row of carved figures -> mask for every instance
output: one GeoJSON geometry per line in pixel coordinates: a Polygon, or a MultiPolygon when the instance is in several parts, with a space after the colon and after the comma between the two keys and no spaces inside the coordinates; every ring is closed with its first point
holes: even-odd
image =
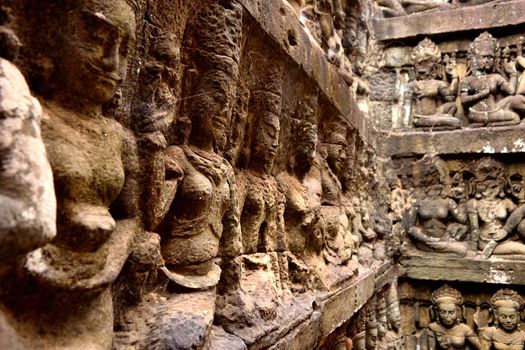
{"type": "Polygon", "coordinates": [[[429,157],[420,161],[415,165],[417,169],[416,182],[410,209],[405,212],[404,222],[405,230],[421,249],[453,253],[464,255],[478,251],[487,257],[493,253],[518,257],[523,254],[521,243],[513,237],[515,233],[519,234],[522,213],[520,207],[513,202],[520,204],[520,181],[516,174],[510,178],[504,164],[490,157],[481,158],[462,172],[457,172],[451,177],[446,163],[437,157],[429,157]]]}
{"type": "Polygon", "coordinates": [[[459,110],[463,110],[470,128],[486,126],[510,126],[519,124],[525,115],[525,59],[520,51],[523,43],[518,43],[515,51],[507,47],[500,51],[499,41],[487,32],[482,32],[468,47],[468,74],[460,74],[455,57],[447,55],[443,58],[439,47],[427,38],[422,41],[413,49],[412,56],[416,79],[408,83],[405,95],[406,101],[410,103],[411,116],[415,127],[433,130],[446,130],[461,128],[462,123],[458,116],[459,110]],[[445,72],[439,72],[443,64],[445,72]]]}
{"type": "Polygon", "coordinates": [[[374,294],[366,303],[350,320],[342,325],[326,338],[321,340],[318,350],[400,350],[405,349],[401,326],[401,317],[397,289],[397,283],[395,282],[375,292],[374,294]]]}
{"type": "Polygon", "coordinates": [[[516,291],[506,288],[498,290],[490,299],[490,321],[488,325],[478,325],[475,320],[473,325],[479,329],[475,331],[465,323],[465,312],[462,294],[457,290],[445,284],[433,292],[431,296],[430,316],[432,322],[420,334],[417,346],[421,349],[471,349],[490,350],[494,349],[503,350],[520,350],[525,348],[525,332],[520,329],[524,304],[524,300],[516,291]]]}
{"type": "MultiPolygon", "coordinates": [[[[510,175],[505,164],[491,157],[480,158],[462,170],[451,174],[446,162],[437,157],[425,157],[414,165],[415,176],[414,181],[415,190],[408,196],[394,196],[392,201],[397,202],[398,211],[403,211],[402,218],[403,231],[414,243],[421,250],[455,254],[461,256],[487,258],[493,255],[514,259],[525,259],[524,226],[525,208],[523,204],[522,175],[518,173],[510,175]]],[[[404,193],[398,187],[393,193],[404,193]]]]}

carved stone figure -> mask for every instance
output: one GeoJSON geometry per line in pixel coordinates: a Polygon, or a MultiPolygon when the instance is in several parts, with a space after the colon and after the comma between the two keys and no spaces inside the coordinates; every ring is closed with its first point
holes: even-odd
{"type": "Polygon", "coordinates": [[[317,126],[297,120],[295,127],[297,137],[295,153],[292,160],[292,174],[285,172],[280,174],[278,179],[286,194],[286,206],[285,215],[287,240],[290,251],[301,254],[306,250],[321,251],[323,238],[324,224],[319,213],[321,201],[322,189],[320,181],[321,176],[318,167],[313,168],[317,144],[317,126]]]}
{"type": "MultiPolygon", "coordinates": [[[[42,110],[39,102],[31,95],[25,79],[17,67],[8,60],[15,58],[20,43],[14,33],[4,26],[0,26],[0,115],[0,164],[0,234],[0,260],[6,270],[10,264],[30,251],[48,243],[56,235],[56,205],[51,168],[46,157],[46,152],[40,133],[40,123],[42,116],[42,110]]],[[[0,283],[5,285],[7,280],[0,283]]]]}
{"type": "Polygon", "coordinates": [[[418,162],[417,167],[418,188],[420,192],[408,213],[406,218],[405,229],[417,247],[421,250],[452,253],[462,256],[466,255],[469,245],[464,241],[467,230],[466,223],[466,212],[452,199],[448,197],[447,187],[449,183],[448,169],[444,161],[436,157],[428,157],[418,162]]]}
{"type": "Polygon", "coordinates": [[[467,111],[467,116],[471,123],[471,128],[486,125],[497,126],[514,125],[520,123],[520,115],[525,109],[521,95],[515,96],[517,80],[517,72],[514,61],[509,62],[504,68],[505,72],[510,75],[509,81],[496,71],[495,61],[499,52],[499,43],[490,33],[484,32],[469,45],[469,59],[470,75],[464,78],[460,84],[461,96],[461,101],[467,111]],[[500,93],[508,97],[499,98],[500,93]]]}
{"type": "Polygon", "coordinates": [[[237,176],[237,181],[242,193],[242,198],[241,224],[244,252],[248,254],[264,251],[282,251],[286,249],[286,244],[284,236],[284,195],[278,191],[277,184],[271,173],[279,144],[280,122],[279,118],[280,112],[280,96],[267,91],[255,92],[254,97],[257,117],[251,155],[248,168],[245,172],[240,172],[237,176]]]}
{"type": "Polygon", "coordinates": [[[367,318],[366,312],[364,308],[363,308],[357,312],[357,313],[349,323],[347,329],[347,333],[352,342],[353,349],[358,350],[367,350],[366,341],[366,316],[367,318]]]}
{"type": "Polygon", "coordinates": [[[399,299],[397,291],[397,281],[395,281],[388,287],[387,287],[385,299],[387,308],[387,312],[386,312],[388,323],[388,329],[386,334],[384,338],[384,342],[386,345],[386,349],[391,350],[400,350],[404,349],[404,343],[401,334],[401,316],[399,308],[399,299]]]}
{"type": "Polygon", "coordinates": [[[412,55],[416,76],[416,80],[408,84],[407,91],[412,103],[412,115],[414,126],[417,127],[436,129],[453,129],[461,127],[460,120],[453,116],[456,112],[455,99],[459,82],[455,67],[447,67],[452,76],[452,81],[449,86],[445,81],[436,79],[438,65],[441,61],[441,53],[438,47],[429,39],[425,37],[414,49],[412,55]]]}
{"type": "MultiPolygon", "coordinates": [[[[34,342],[30,347],[74,347],[107,348],[111,346],[111,331],[113,326],[112,303],[109,287],[116,279],[129,254],[134,237],[141,232],[137,216],[136,158],[133,137],[118,122],[103,115],[101,106],[113,97],[126,75],[128,54],[135,40],[135,9],[127,1],[69,1],[50,7],[55,22],[53,42],[46,42],[50,50],[48,80],[36,87],[43,100],[42,134],[53,173],[57,200],[57,236],[52,242],[30,253],[25,266],[37,287],[32,289],[40,292],[25,306],[25,316],[16,320],[22,324],[29,321],[40,325],[38,331],[24,324],[24,331],[39,333],[25,336],[27,341],[34,342]]],[[[15,314],[21,310],[11,309],[15,314]]]]}
{"type": "Polygon", "coordinates": [[[481,350],[490,350],[494,349],[509,350],[521,350],[525,348],[525,332],[519,329],[521,318],[521,314],[524,303],[522,298],[516,291],[506,288],[500,290],[494,294],[490,300],[494,317],[494,326],[488,327],[480,331],[481,350]]]}
{"type": "Polygon", "coordinates": [[[212,3],[201,13],[201,23],[195,27],[195,40],[203,51],[195,51],[196,61],[202,54],[211,60],[204,67],[200,67],[203,71],[200,76],[194,78],[194,89],[187,93],[192,95],[191,101],[187,101],[186,109],[191,122],[191,132],[189,136],[189,144],[180,146],[171,146],[165,149],[165,160],[168,169],[178,169],[178,183],[175,197],[162,225],[162,254],[170,273],[171,280],[188,289],[207,289],[216,285],[220,277],[220,269],[213,259],[220,253],[227,256],[233,256],[241,251],[240,232],[236,185],[232,167],[217,151],[224,142],[231,116],[236,87],[236,79],[238,75],[240,28],[242,21],[242,10],[237,3],[232,2],[229,7],[221,3],[212,3]],[[227,21],[232,27],[226,26],[227,21]]]}
{"type": "Polygon", "coordinates": [[[493,254],[519,257],[525,254],[525,243],[517,241],[508,236],[513,228],[512,222],[516,223],[520,221],[515,216],[510,219],[509,215],[516,210],[516,206],[511,199],[504,197],[504,188],[508,178],[508,173],[504,164],[490,157],[485,157],[477,161],[473,168],[474,177],[473,182],[475,189],[476,197],[471,199],[467,203],[468,216],[472,241],[478,241],[478,248],[483,251],[482,255],[486,258],[493,254]],[[509,225],[505,225],[508,219],[510,220],[509,225]]]}
{"type": "Polygon", "coordinates": [[[428,349],[469,349],[468,344],[476,349],[480,349],[480,343],[476,335],[472,329],[463,322],[463,314],[462,310],[463,298],[460,292],[455,289],[448,286],[444,285],[432,293],[431,299],[432,305],[431,309],[435,319],[428,327],[429,331],[428,343],[428,349]]]}
{"type": "Polygon", "coordinates": [[[366,318],[365,346],[366,350],[376,350],[378,342],[378,322],[376,312],[377,304],[376,306],[377,300],[375,295],[367,303],[364,307],[365,308],[366,318]]]}

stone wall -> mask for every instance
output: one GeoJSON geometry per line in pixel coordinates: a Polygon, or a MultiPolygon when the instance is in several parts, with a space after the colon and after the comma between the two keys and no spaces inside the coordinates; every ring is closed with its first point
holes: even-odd
{"type": "Polygon", "coordinates": [[[391,342],[400,344],[398,317],[385,318],[397,309],[395,250],[384,158],[377,156],[373,146],[375,138],[369,118],[367,76],[374,71],[374,43],[369,34],[371,2],[312,1],[302,5],[275,0],[147,1],[7,0],[0,7],[0,103],[1,113],[0,192],[0,348],[13,349],[344,349],[352,339],[364,349],[363,331],[384,348],[391,342]],[[361,320],[375,317],[377,322],[363,325],[361,320]]]}
{"type": "Polygon", "coordinates": [[[397,212],[393,231],[399,243],[399,293],[403,335],[407,349],[475,348],[480,349],[523,347],[523,333],[520,329],[523,307],[523,246],[523,155],[522,140],[524,109],[523,64],[524,1],[452,1],[431,9],[412,11],[405,3],[389,2],[383,12],[385,16],[374,21],[374,33],[382,48],[383,62],[376,74],[379,78],[370,81],[370,89],[381,91],[370,111],[379,126],[376,143],[378,154],[390,158],[386,173],[392,187],[391,207],[397,212]],[[383,83],[388,75],[396,81],[387,90],[383,83]]]}

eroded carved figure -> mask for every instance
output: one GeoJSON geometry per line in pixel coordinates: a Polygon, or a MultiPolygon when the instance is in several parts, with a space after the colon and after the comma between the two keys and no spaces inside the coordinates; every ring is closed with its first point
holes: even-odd
{"type": "Polygon", "coordinates": [[[484,32],[477,37],[469,46],[469,62],[470,74],[463,79],[460,85],[461,100],[472,128],[486,125],[497,126],[515,125],[520,123],[520,116],[525,110],[524,97],[520,95],[515,96],[518,75],[515,62],[509,61],[503,68],[506,74],[510,76],[509,80],[495,70],[500,48],[499,43],[490,33],[484,32]]]}
{"type": "Polygon", "coordinates": [[[478,247],[482,254],[486,258],[492,255],[504,255],[510,258],[520,258],[525,252],[525,245],[522,241],[514,239],[510,234],[520,221],[522,209],[516,211],[517,207],[511,199],[506,197],[504,190],[508,180],[508,171],[504,164],[490,157],[484,157],[475,163],[473,169],[474,176],[473,181],[476,196],[467,202],[469,223],[472,240],[478,243],[478,247]]]}
{"type": "Polygon", "coordinates": [[[441,61],[441,53],[438,47],[430,39],[426,38],[414,48],[412,55],[416,77],[416,80],[408,84],[407,89],[407,94],[412,103],[412,115],[414,127],[429,128],[433,130],[446,129],[455,129],[461,127],[460,120],[455,117],[456,108],[455,101],[459,80],[454,66],[450,65],[446,68],[447,72],[452,76],[452,80],[450,84],[442,80],[437,79],[438,71],[438,67],[441,61]]]}
{"type": "MultiPolygon", "coordinates": [[[[91,0],[87,1],[69,1],[52,7],[56,34],[51,42],[45,43],[50,46],[49,71],[42,74],[47,80],[37,87],[43,108],[42,132],[53,174],[57,200],[57,236],[52,242],[30,253],[25,266],[40,290],[49,292],[44,305],[60,304],[59,311],[53,314],[54,322],[48,322],[49,312],[38,304],[38,297],[27,305],[33,321],[45,325],[37,337],[27,336],[35,347],[81,347],[86,344],[95,349],[111,347],[112,303],[109,287],[116,279],[128,257],[134,237],[141,232],[137,218],[136,155],[133,136],[117,122],[103,115],[101,106],[113,97],[126,75],[128,54],[135,41],[135,8],[126,1],[107,2],[91,0]],[[99,320],[93,322],[96,314],[99,320]]],[[[24,323],[28,317],[18,320],[24,323]]],[[[27,332],[36,331],[28,327],[27,332]]]]}
{"type": "Polygon", "coordinates": [[[242,19],[242,12],[238,4],[232,2],[228,8],[220,4],[209,4],[201,18],[208,23],[195,27],[197,41],[205,51],[195,53],[213,58],[196,80],[194,89],[191,93],[193,97],[187,106],[188,116],[191,120],[191,130],[188,143],[181,146],[169,146],[165,151],[166,171],[173,171],[178,178],[176,194],[162,225],[162,254],[170,273],[170,278],[177,284],[190,289],[207,289],[216,285],[220,277],[220,268],[213,260],[219,253],[226,256],[233,256],[242,251],[237,200],[237,193],[233,168],[219,152],[220,146],[224,144],[232,112],[232,105],[236,91],[236,79],[238,75],[238,68],[240,28],[242,19]],[[226,20],[231,22],[231,28],[225,25],[226,20]]]}
{"type": "Polygon", "coordinates": [[[418,248],[423,250],[452,253],[462,256],[467,255],[469,244],[465,241],[467,230],[466,222],[467,217],[465,208],[459,206],[448,194],[450,183],[448,168],[445,162],[437,157],[425,157],[416,166],[419,194],[416,194],[416,199],[406,216],[405,225],[405,230],[418,248]]]}

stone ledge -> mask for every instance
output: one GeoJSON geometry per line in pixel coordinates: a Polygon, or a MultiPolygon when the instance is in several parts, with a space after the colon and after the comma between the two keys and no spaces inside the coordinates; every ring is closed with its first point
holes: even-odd
{"type": "Polygon", "coordinates": [[[366,142],[370,143],[371,133],[371,128],[369,121],[356,112],[356,105],[350,89],[333,66],[327,60],[323,51],[316,42],[312,40],[286,0],[238,0],[252,17],[290,59],[298,65],[312,80],[316,82],[319,88],[326,97],[342,115],[349,116],[352,124],[359,132],[361,136],[366,142]]]}
{"type": "Polygon", "coordinates": [[[400,17],[377,20],[374,24],[374,30],[376,39],[382,41],[415,37],[419,35],[433,35],[445,33],[451,33],[463,31],[479,30],[509,26],[525,23],[525,0],[516,0],[505,2],[491,3],[477,6],[465,7],[455,9],[439,10],[433,10],[400,17]]]}
{"type": "Polygon", "coordinates": [[[403,256],[400,260],[400,267],[399,276],[419,280],[469,282],[499,284],[510,284],[525,285],[525,260],[507,260],[493,257],[486,260],[471,258],[460,258],[436,253],[418,252],[413,254],[403,256]]]}
{"type": "Polygon", "coordinates": [[[386,157],[399,156],[421,155],[428,154],[434,155],[480,153],[483,154],[506,153],[521,153],[525,152],[525,125],[517,125],[519,126],[507,127],[468,129],[452,131],[430,132],[419,131],[413,132],[382,132],[378,133],[378,139],[376,144],[376,148],[379,154],[386,157]]]}
{"type": "MultiPolygon", "coordinates": [[[[320,295],[316,298],[315,305],[315,311],[306,319],[285,335],[279,337],[275,337],[271,334],[266,335],[265,338],[269,338],[280,339],[269,349],[276,350],[301,350],[315,348],[319,340],[333,332],[336,328],[348,321],[355,313],[361,309],[364,305],[373,295],[377,291],[397,277],[396,270],[391,261],[386,261],[367,272],[359,275],[348,285],[333,293],[320,295]]],[[[258,346],[253,346],[248,349],[256,350],[258,346]]]]}

